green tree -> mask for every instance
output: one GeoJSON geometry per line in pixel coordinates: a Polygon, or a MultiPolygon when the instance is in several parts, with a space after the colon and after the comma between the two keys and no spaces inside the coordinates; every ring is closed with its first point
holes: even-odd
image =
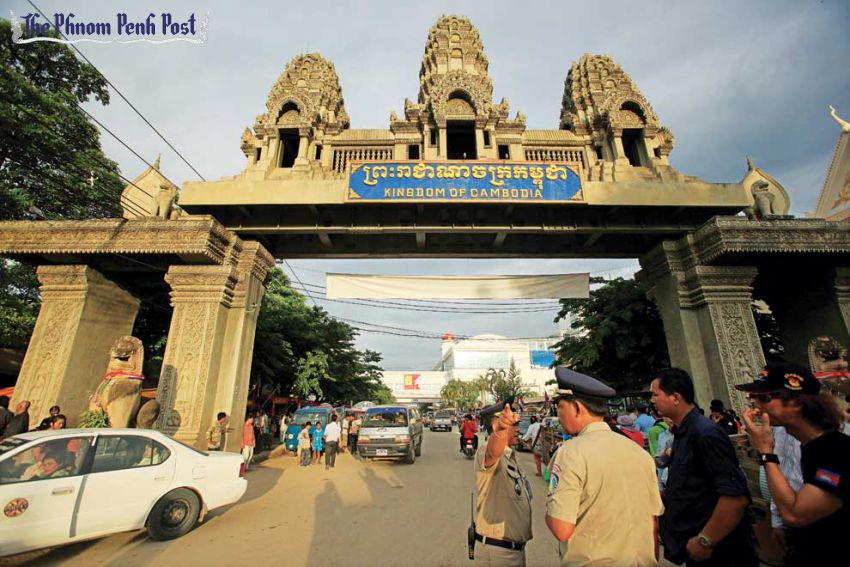
{"type": "Polygon", "coordinates": [[[298,379],[297,370],[311,352],[313,357],[319,352],[325,356],[325,372],[320,375],[319,390],[312,390],[318,398],[336,403],[354,403],[364,400],[391,402],[393,398],[390,390],[382,382],[381,354],[370,350],[360,351],[354,345],[356,334],[352,327],[330,316],[321,308],[308,305],[306,297],[292,289],[286,276],[279,268],[271,271],[258,318],[252,369],[252,381],[256,392],[263,398],[274,392],[282,394],[300,394],[304,387],[304,382],[296,383],[298,379]]]}
{"type": "Polygon", "coordinates": [[[591,283],[604,284],[590,291],[590,299],[561,299],[561,311],[555,317],[556,322],[572,314],[576,316],[572,328],[582,331],[576,335],[568,335],[553,346],[556,351],[556,364],[568,366],[576,370],[602,379],[621,391],[646,385],[653,372],[670,365],[669,357],[661,319],[653,302],[647,298],[645,286],[635,281],[619,278],[605,282],[598,278],[592,278],[591,283]]]}
{"type": "Polygon", "coordinates": [[[295,381],[292,388],[293,392],[303,397],[313,394],[319,399],[323,396],[321,384],[325,381],[330,378],[328,371],[328,359],[326,353],[308,352],[303,359],[299,361],[295,374],[295,381]]]}
{"type": "Polygon", "coordinates": [[[522,386],[521,371],[516,367],[515,361],[512,357],[507,372],[503,369],[498,371],[490,370],[494,372],[495,379],[493,382],[492,388],[495,399],[504,401],[510,398],[521,398],[529,395],[530,391],[522,386]]]}
{"type": "MultiPolygon", "coordinates": [[[[98,131],[78,105],[93,99],[105,105],[110,101],[106,82],[94,68],[78,59],[67,45],[49,42],[18,44],[11,41],[11,26],[9,20],[0,20],[0,115],[0,220],[57,219],[81,219],[119,216],[119,196],[123,188],[116,164],[104,156],[101,149],[98,131]]],[[[21,350],[26,349],[38,312],[38,288],[33,268],[6,260],[0,270],[0,345],[21,350]]]]}
{"type": "Polygon", "coordinates": [[[50,42],[18,44],[11,41],[11,28],[9,20],[0,20],[0,79],[0,180],[0,220],[21,219],[75,219],[113,217],[119,213],[119,198],[123,187],[116,164],[105,157],[100,147],[99,132],[78,105],[93,99],[105,105],[110,101],[106,82],[94,68],[78,59],[67,45],[50,42]]]}

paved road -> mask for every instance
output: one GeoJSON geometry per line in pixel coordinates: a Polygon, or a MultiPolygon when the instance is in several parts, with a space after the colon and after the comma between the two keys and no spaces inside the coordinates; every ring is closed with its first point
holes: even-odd
{"type": "MultiPolygon", "coordinates": [[[[466,533],[473,480],[472,462],[458,452],[458,432],[426,432],[421,455],[412,466],[393,462],[362,463],[348,454],[340,455],[335,469],[326,471],[323,466],[299,468],[292,456],[268,460],[247,473],[249,488],[242,500],[234,506],[211,513],[203,524],[184,537],[171,542],[154,542],[143,532],[132,532],[3,561],[0,565],[111,565],[125,567],[156,565],[251,565],[260,562],[268,565],[305,566],[471,566],[466,549],[466,533]]],[[[542,478],[533,477],[534,539],[527,548],[529,566],[557,566],[556,545],[544,524],[545,488],[542,478]]],[[[528,452],[519,456],[526,471],[533,476],[534,462],[528,452]]]]}

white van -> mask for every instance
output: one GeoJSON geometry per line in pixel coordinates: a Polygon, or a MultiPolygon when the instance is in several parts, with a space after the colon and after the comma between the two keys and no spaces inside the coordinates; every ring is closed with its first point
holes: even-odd
{"type": "Polygon", "coordinates": [[[361,458],[402,459],[409,464],[413,464],[416,456],[421,456],[423,432],[422,420],[418,408],[412,406],[396,405],[382,405],[368,408],[364,415],[357,442],[357,451],[361,458]]]}

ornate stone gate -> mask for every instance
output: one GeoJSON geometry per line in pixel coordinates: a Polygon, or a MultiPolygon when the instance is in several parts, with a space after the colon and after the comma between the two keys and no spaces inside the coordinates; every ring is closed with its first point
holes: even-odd
{"type": "MultiPolygon", "coordinates": [[[[631,78],[608,56],[586,55],[572,65],[566,78],[560,113],[553,109],[557,130],[528,130],[523,112],[511,116],[507,98],[496,103],[481,37],[466,17],[441,17],[428,33],[416,102],[404,101],[402,117],[392,111],[387,129],[352,130],[334,65],[316,53],[293,58],[271,89],[265,109],[238,142],[247,162],[243,172],[214,182],[185,182],[178,201],[184,216],[171,212],[175,187],[151,167],[123,191],[124,218],[74,222],[0,222],[0,254],[37,265],[44,300],[14,398],[32,400],[34,415],[59,401],[73,422],[105,370],[108,347],[117,336],[130,333],[143,292],[168,286],[173,312],[158,393],[164,409],[158,427],[185,441],[199,444],[216,411],[226,411],[237,424],[244,414],[257,314],[264,290],[263,283],[274,258],[441,257],[534,258],[638,258],[662,316],[672,362],[692,372],[702,405],[715,397],[742,405],[729,386],[749,379],[764,360],[751,307],[754,292],[773,308],[792,359],[805,363],[804,344],[814,334],[828,333],[847,339],[850,316],[850,234],[842,223],[788,218],[789,197],[779,183],[751,163],[738,183],[710,183],[679,172],[668,163],[675,140],[631,78]]],[[[229,437],[228,448],[238,448],[238,436],[229,437]]]]}

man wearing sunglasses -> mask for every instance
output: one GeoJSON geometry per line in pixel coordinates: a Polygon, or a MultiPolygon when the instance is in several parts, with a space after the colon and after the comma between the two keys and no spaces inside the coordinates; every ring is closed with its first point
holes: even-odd
{"type": "Polygon", "coordinates": [[[821,385],[808,369],[793,364],[775,363],[765,367],[753,382],[735,386],[738,390],[748,393],[755,406],[744,411],[744,420],[752,445],[759,453],[759,461],[765,472],[769,489],[783,522],[793,530],[788,534],[789,552],[786,565],[790,567],[806,565],[830,565],[844,553],[844,543],[850,519],[850,437],[840,433],[841,415],[833,399],[821,392],[821,385]],[[795,491],[780,468],[780,460],[776,453],[771,425],[783,425],[789,434],[800,441],[803,487],[795,491]]]}

